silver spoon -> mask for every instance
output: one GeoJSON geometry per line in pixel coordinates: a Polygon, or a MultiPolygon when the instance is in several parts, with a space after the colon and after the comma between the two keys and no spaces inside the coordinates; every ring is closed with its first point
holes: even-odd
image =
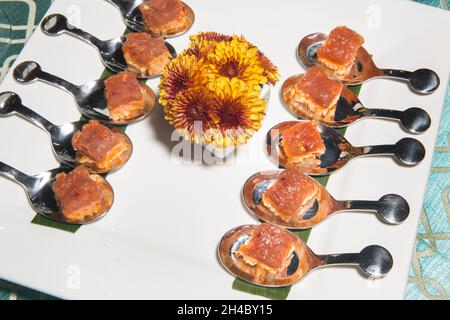
{"type": "Polygon", "coordinates": [[[358,253],[328,254],[320,255],[316,254],[299,238],[288,230],[282,229],[282,231],[288,233],[294,242],[294,249],[292,258],[290,264],[275,274],[266,273],[262,275],[256,273],[254,268],[235,255],[236,250],[250,239],[256,225],[245,225],[233,229],[227,232],[221,239],[218,249],[219,258],[224,267],[233,275],[245,281],[262,286],[273,287],[280,287],[292,285],[300,280],[311,271],[319,267],[341,265],[358,266],[360,270],[370,277],[376,278],[380,278],[384,276],[392,269],[393,263],[393,259],[389,251],[380,246],[374,245],[368,246],[358,253]]]}
{"type": "MultiPolygon", "coordinates": [[[[352,159],[357,157],[373,155],[386,155],[393,156],[400,164],[411,166],[419,163],[425,158],[425,149],[422,143],[415,139],[411,138],[403,138],[393,145],[382,145],[359,147],[354,147],[346,140],[344,136],[332,128],[320,123],[316,123],[317,128],[321,136],[325,146],[325,151],[317,161],[307,161],[296,163],[304,172],[310,175],[327,175],[341,168],[352,159]]],[[[281,149],[279,143],[282,138],[284,131],[301,121],[287,121],[279,124],[275,126],[268,132],[266,142],[267,152],[272,159],[285,168],[289,163],[281,149]]]]}
{"type": "Polygon", "coordinates": [[[27,61],[21,63],[14,68],[13,75],[16,81],[26,84],[38,80],[53,85],[66,91],[73,96],[81,113],[88,118],[98,120],[113,125],[123,125],[133,123],[144,119],[150,115],[154,105],[150,105],[143,109],[142,113],[132,119],[126,120],[113,120],[110,116],[105,96],[105,92],[104,79],[94,80],[82,85],[76,85],[69,82],[56,76],[43,71],[38,63],[33,61],[27,61]]]}
{"type": "Polygon", "coordinates": [[[287,89],[301,78],[303,75],[295,75],[286,80],[281,91],[281,96],[284,103],[296,116],[305,119],[315,120],[332,127],[345,127],[361,119],[368,118],[381,118],[398,120],[405,131],[416,134],[424,132],[431,126],[431,119],[427,112],[422,109],[415,107],[409,108],[403,111],[384,109],[369,109],[365,107],[354,93],[349,89],[345,87],[342,90],[339,99],[334,107],[334,116],[330,119],[325,119],[311,114],[311,112],[305,111],[298,107],[289,97],[287,89]]]}
{"type": "MultiPolygon", "coordinates": [[[[94,217],[90,217],[81,221],[70,221],[61,213],[56,201],[52,187],[57,174],[64,172],[67,173],[73,170],[66,167],[61,167],[35,175],[28,175],[0,161],[0,175],[1,175],[14,181],[21,185],[25,190],[30,204],[35,212],[51,220],[71,224],[87,224],[96,221],[105,216],[111,207],[113,199],[108,206],[104,207],[100,214],[94,217]]],[[[101,179],[101,187],[105,193],[114,198],[112,187],[106,180],[100,177],[101,179]]]]}
{"type": "Polygon", "coordinates": [[[147,32],[154,36],[164,36],[165,38],[174,37],[178,36],[187,32],[191,28],[193,24],[195,19],[195,15],[193,11],[186,3],[182,2],[187,10],[187,17],[189,22],[184,29],[172,33],[164,34],[155,34],[149,31],[144,24],[142,16],[140,11],[138,7],[147,1],[145,0],[106,0],[113,4],[118,8],[120,12],[126,25],[131,29],[137,32],[147,32]]]}
{"type": "MultiPolygon", "coordinates": [[[[51,14],[44,18],[41,24],[41,28],[44,33],[51,36],[67,33],[83,40],[89,43],[98,49],[102,61],[105,66],[114,72],[125,71],[129,69],[122,51],[122,46],[126,40],[126,36],[120,36],[106,41],[100,40],[94,36],[68,23],[67,19],[64,15],[58,14],[51,14]]],[[[165,42],[165,44],[172,58],[176,57],[176,51],[169,43],[165,42]]],[[[138,76],[145,79],[160,76],[162,73],[154,74],[144,74],[140,73],[138,76]]],[[[131,71],[136,72],[136,70],[130,70],[131,71]]]]}
{"type": "Polygon", "coordinates": [[[389,224],[400,224],[408,217],[410,209],[406,200],[399,195],[393,194],[386,194],[377,201],[372,201],[352,200],[341,201],[334,199],[322,185],[312,178],[305,175],[312,182],[317,186],[318,190],[313,203],[307,210],[303,210],[297,214],[296,218],[288,222],[285,221],[275,214],[263,204],[262,199],[263,194],[276,182],[283,170],[259,172],[250,177],[244,185],[242,193],[244,203],[253,215],[265,222],[267,222],[290,229],[305,229],[310,228],[324,220],[333,214],[339,212],[354,211],[375,212],[379,219],[389,224]]]}
{"type": "MultiPolygon", "coordinates": [[[[3,117],[13,115],[18,115],[44,130],[50,135],[54,152],[58,159],[63,163],[73,168],[81,164],[77,161],[76,152],[73,148],[72,141],[73,135],[83,127],[89,121],[78,121],[61,125],[55,125],[32,110],[23,105],[20,97],[16,94],[12,92],[4,92],[0,94],[0,117],[3,117]]],[[[98,168],[95,164],[82,164],[92,173],[104,173],[116,170],[128,161],[131,156],[133,150],[132,143],[128,136],[114,128],[111,129],[123,136],[128,146],[128,151],[124,154],[121,165],[107,170],[98,168]]]]}
{"type": "MultiPolygon", "coordinates": [[[[392,78],[407,81],[412,89],[416,92],[422,94],[428,94],[433,92],[440,86],[440,80],[438,75],[433,71],[429,69],[419,69],[413,72],[409,71],[389,69],[381,69],[376,66],[372,58],[362,46],[357,53],[356,60],[348,75],[344,77],[335,77],[347,85],[355,85],[360,84],[374,78],[392,78]]],[[[317,61],[317,50],[323,43],[326,39],[328,35],[321,33],[313,33],[303,38],[300,42],[297,51],[299,59],[306,68],[316,65],[317,61]]]]}

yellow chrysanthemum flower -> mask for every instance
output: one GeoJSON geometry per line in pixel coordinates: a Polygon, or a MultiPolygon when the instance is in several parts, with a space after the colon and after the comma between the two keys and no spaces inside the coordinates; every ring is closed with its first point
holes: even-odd
{"type": "Polygon", "coordinates": [[[214,95],[212,108],[213,110],[213,118],[215,121],[215,130],[207,135],[208,140],[204,142],[213,144],[218,148],[224,148],[228,146],[235,146],[246,143],[251,136],[261,127],[261,122],[265,115],[266,101],[260,97],[259,92],[253,90],[237,79],[233,79],[222,86],[222,90],[214,95]]]}
{"type": "Polygon", "coordinates": [[[206,60],[209,53],[214,50],[214,49],[219,42],[227,41],[231,41],[232,37],[228,36],[215,32],[201,32],[195,35],[191,35],[189,38],[191,41],[188,49],[183,52],[187,54],[196,56],[198,58],[202,58],[206,60]]]}
{"type": "Polygon", "coordinates": [[[260,63],[264,70],[263,75],[268,79],[268,83],[272,85],[274,85],[279,81],[280,75],[276,66],[272,64],[272,63],[262,52],[258,50],[258,57],[260,61],[260,63]]]}
{"type": "Polygon", "coordinates": [[[275,85],[279,80],[280,75],[279,74],[277,67],[273,65],[271,61],[254,45],[247,41],[244,37],[245,36],[238,36],[234,35],[232,39],[237,39],[244,42],[248,43],[251,48],[256,48],[258,51],[258,56],[259,62],[261,66],[264,70],[263,75],[268,79],[268,83],[272,84],[270,85],[275,85]]]}
{"type": "Polygon", "coordinates": [[[209,86],[211,90],[214,90],[217,82],[224,81],[230,81],[233,79],[237,79],[251,86],[267,83],[268,80],[264,74],[264,70],[260,64],[258,54],[258,49],[250,46],[247,42],[241,41],[237,39],[218,43],[213,51],[207,55],[207,59],[208,63],[206,67],[207,76],[209,80],[209,86]]]}
{"type": "Polygon", "coordinates": [[[200,58],[206,58],[209,53],[214,50],[216,45],[221,42],[227,41],[231,41],[233,37],[213,32],[200,32],[199,34],[190,36],[190,40],[191,40],[189,48],[185,52],[190,55],[194,55],[200,58]]]}
{"type": "Polygon", "coordinates": [[[201,32],[196,35],[191,35],[190,37],[191,43],[198,43],[202,41],[212,42],[217,43],[226,41],[230,41],[235,37],[221,34],[216,32],[201,32]]]}
{"type": "Polygon", "coordinates": [[[279,77],[277,68],[260,51],[241,36],[229,36],[211,32],[204,32],[190,37],[191,42],[189,48],[185,50],[167,65],[163,72],[160,87],[160,102],[163,106],[168,121],[186,139],[192,142],[211,144],[218,148],[222,148],[244,144],[261,126],[261,122],[265,115],[266,101],[261,98],[261,85],[266,83],[275,84],[279,77]]]}
{"type": "Polygon", "coordinates": [[[159,94],[160,96],[159,101],[161,105],[165,107],[170,101],[174,99],[179,92],[189,89],[196,89],[206,84],[207,79],[204,73],[204,64],[195,56],[185,55],[181,54],[169,62],[164,69],[159,87],[159,94]]]}

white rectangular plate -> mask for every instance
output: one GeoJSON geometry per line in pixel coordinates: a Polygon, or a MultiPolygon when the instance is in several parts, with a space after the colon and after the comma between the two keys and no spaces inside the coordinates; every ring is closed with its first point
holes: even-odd
{"type": "MultiPolygon", "coordinates": [[[[63,298],[206,298],[210,299],[259,298],[231,289],[233,278],[219,264],[216,257],[216,247],[221,236],[232,227],[257,222],[246,211],[240,199],[241,188],[247,177],[260,170],[276,168],[267,158],[263,147],[265,134],[273,125],[293,118],[279,101],[279,90],[286,77],[303,71],[295,56],[296,45],[303,36],[318,31],[327,32],[337,25],[345,24],[361,33],[366,39],[365,46],[380,66],[410,70],[425,67],[435,70],[441,78],[441,86],[433,95],[421,96],[413,94],[404,83],[377,79],[363,86],[360,97],[368,107],[405,108],[419,105],[430,113],[434,123],[426,133],[417,137],[427,148],[427,157],[418,167],[404,168],[387,158],[369,158],[356,160],[329,179],[328,189],[337,199],[377,199],[386,193],[399,193],[409,201],[411,208],[410,218],[400,226],[387,226],[370,214],[348,213],[334,216],[313,230],[309,243],[316,252],[325,253],[358,251],[368,244],[380,244],[389,249],[395,260],[394,268],[386,278],[375,282],[364,278],[354,268],[331,268],[315,271],[292,288],[290,299],[337,298],[375,299],[382,298],[402,299],[406,283],[409,265],[428,175],[449,72],[450,43],[448,39],[450,13],[406,1],[368,0],[351,1],[245,0],[209,1],[189,0],[197,18],[191,33],[202,31],[242,34],[261,49],[280,69],[283,78],[273,90],[263,127],[239,153],[234,163],[211,166],[173,163],[170,154],[170,129],[158,106],[148,120],[129,127],[127,131],[134,143],[134,155],[126,166],[108,177],[117,196],[113,208],[105,218],[73,234],[29,223],[34,215],[20,187],[4,179],[0,179],[0,277],[63,298]]],[[[47,37],[38,28],[16,61],[37,60],[45,70],[80,84],[99,77],[103,68],[95,49],[67,35],[47,37]]],[[[36,173],[57,166],[46,133],[17,117],[0,119],[0,159],[28,173],[36,173]]],[[[73,22],[102,39],[108,39],[121,34],[125,28],[118,11],[104,0],[59,0],[54,2],[49,12],[68,14],[73,22]]],[[[73,100],[68,94],[42,83],[34,83],[26,86],[15,83],[10,72],[1,85],[1,91],[12,90],[21,95],[24,103],[57,124],[75,120],[80,117],[73,100]]],[[[396,123],[379,120],[364,120],[347,129],[347,138],[356,145],[393,143],[406,135],[396,123]]],[[[179,52],[188,45],[188,35],[169,40],[179,52]]],[[[158,79],[148,82],[156,91],[158,79]]]]}

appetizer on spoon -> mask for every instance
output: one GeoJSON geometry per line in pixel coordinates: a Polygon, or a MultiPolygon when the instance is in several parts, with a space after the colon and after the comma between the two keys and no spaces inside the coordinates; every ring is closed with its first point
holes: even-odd
{"type": "Polygon", "coordinates": [[[324,220],[334,213],[349,211],[360,211],[375,212],[380,219],[389,224],[400,224],[409,216],[409,206],[405,199],[398,195],[394,194],[385,195],[377,201],[339,201],[334,199],[321,184],[301,171],[298,167],[292,166],[284,170],[259,172],[248,179],[243,188],[243,201],[252,214],[263,221],[290,229],[305,229],[310,228],[324,220]]]}
{"type": "Polygon", "coordinates": [[[316,120],[332,127],[344,127],[357,121],[364,118],[382,118],[399,120],[403,129],[412,133],[421,133],[427,130],[430,126],[431,120],[428,114],[423,110],[419,108],[413,107],[403,111],[380,109],[366,109],[354,93],[340,83],[330,78],[323,70],[318,67],[312,67],[304,74],[296,75],[289,78],[284,82],[281,92],[281,96],[284,103],[297,117],[304,119],[316,120]]]}
{"type": "Polygon", "coordinates": [[[68,23],[67,19],[64,15],[58,14],[51,14],[43,19],[41,26],[42,31],[46,34],[52,36],[67,33],[83,40],[89,43],[98,49],[101,58],[104,65],[114,72],[127,71],[132,71],[137,73],[138,77],[147,79],[161,75],[163,69],[169,60],[176,56],[176,51],[172,46],[161,38],[152,38],[148,33],[132,33],[109,40],[105,41],[100,40],[94,36],[68,23]]]}
{"type": "Polygon", "coordinates": [[[173,37],[178,36],[188,31],[194,23],[195,17],[193,10],[184,2],[177,0],[108,0],[119,9],[126,25],[131,29],[137,32],[147,32],[154,36],[173,37]]]}
{"type": "Polygon", "coordinates": [[[87,224],[98,220],[104,216],[108,212],[112,205],[114,197],[112,188],[108,182],[98,174],[90,174],[85,167],[78,167],[74,170],[64,167],[58,168],[35,175],[27,175],[12,167],[0,161],[0,175],[10,179],[20,184],[26,191],[30,204],[35,212],[47,218],[59,222],[71,224],[87,224]]]}
{"type": "Polygon", "coordinates": [[[4,92],[0,94],[0,117],[8,116],[16,114],[36,125],[47,132],[51,136],[53,150],[59,160],[70,167],[75,167],[79,165],[83,165],[92,173],[104,173],[118,169],[130,159],[133,149],[131,141],[127,135],[114,128],[111,129],[94,120],[88,121],[78,121],[61,125],[56,125],[47,120],[32,110],[23,105],[20,97],[16,94],[12,92],[4,92]]]}
{"type": "Polygon", "coordinates": [[[246,225],[235,228],[227,232],[221,240],[218,249],[218,253],[221,263],[232,275],[250,283],[270,287],[280,287],[292,285],[303,278],[311,271],[319,267],[334,265],[356,265],[366,274],[371,277],[378,278],[385,276],[391,269],[393,265],[393,259],[391,255],[385,248],[376,245],[368,246],[358,253],[331,254],[319,255],[314,253],[299,237],[287,230],[267,223],[259,225],[246,225]]]}
{"type": "Polygon", "coordinates": [[[72,94],[76,102],[81,113],[88,118],[98,120],[102,122],[114,125],[121,125],[133,123],[148,117],[155,104],[155,96],[152,90],[147,86],[138,82],[134,73],[130,72],[122,72],[107,78],[91,81],[83,85],[76,85],[58,77],[43,71],[38,63],[33,61],[27,61],[20,64],[14,69],[13,74],[15,80],[21,83],[28,83],[39,80],[62,89],[72,94]]]}
{"type": "Polygon", "coordinates": [[[300,168],[306,173],[312,175],[324,175],[329,174],[341,168],[352,159],[357,157],[373,155],[385,155],[392,156],[403,165],[415,165],[422,161],[425,156],[425,149],[421,142],[412,138],[403,138],[393,145],[382,145],[359,147],[354,147],[338,132],[334,129],[323,124],[312,121],[305,120],[301,121],[290,121],[281,123],[275,126],[268,132],[266,142],[267,151],[269,155],[275,162],[283,167],[294,164],[300,168]]]}
{"type": "Polygon", "coordinates": [[[434,71],[427,69],[419,69],[413,72],[401,70],[387,69],[381,69],[377,67],[369,54],[362,46],[364,39],[354,31],[344,26],[340,26],[332,30],[328,36],[322,33],[313,33],[303,38],[300,42],[297,50],[299,58],[303,65],[307,68],[314,66],[319,66],[324,70],[333,78],[342,82],[347,85],[357,85],[374,78],[393,78],[407,81],[412,89],[416,92],[422,94],[426,94],[434,92],[439,86],[440,80],[438,76],[434,71]]]}

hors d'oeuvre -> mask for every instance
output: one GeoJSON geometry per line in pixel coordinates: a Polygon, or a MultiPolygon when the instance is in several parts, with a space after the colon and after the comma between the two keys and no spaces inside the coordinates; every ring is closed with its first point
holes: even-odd
{"type": "Polygon", "coordinates": [[[293,256],[293,252],[295,248],[296,240],[294,235],[283,229],[267,223],[263,223],[254,229],[253,233],[246,243],[242,244],[234,253],[237,257],[241,259],[247,264],[255,269],[255,276],[264,276],[265,273],[276,274],[286,269],[289,265],[293,256]]]}
{"type": "Polygon", "coordinates": [[[308,211],[319,197],[320,190],[317,184],[312,179],[297,168],[293,166],[290,166],[280,174],[275,183],[266,190],[262,196],[262,204],[267,208],[275,215],[285,222],[298,221],[304,212],[308,211]]]}
{"type": "Polygon", "coordinates": [[[98,216],[105,212],[111,206],[113,199],[112,191],[106,181],[100,176],[96,174],[90,174],[86,168],[80,166],[68,173],[61,173],[57,175],[52,187],[56,200],[62,214],[68,221],[73,222],[81,221],[98,216]]]}
{"type": "Polygon", "coordinates": [[[170,60],[170,53],[164,42],[163,37],[153,38],[147,33],[130,33],[126,35],[126,40],[122,47],[123,54],[130,70],[143,75],[155,75],[161,73],[165,66],[170,60]]]}
{"type": "Polygon", "coordinates": [[[280,132],[281,139],[279,143],[281,152],[283,152],[287,162],[290,163],[313,162],[320,158],[321,155],[325,153],[325,145],[319,131],[318,130],[315,121],[301,121],[280,132]]]}
{"type": "Polygon", "coordinates": [[[105,89],[105,96],[110,116],[113,120],[120,121],[124,121],[131,120],[143,114],[143,110],[147,108],[152,108],[155,102],[155,96],[152,90],[144,84],[140,84],[133,72],[124,71],[110,77],[104,81],[105,89]]]}
{"type": "Polygon", "coordinates": [[[339,78],[344,77],[349,73],[354,63],[359,49],[364,44],[364,38],[356,32],[344,26],[339,26],[332,30],[323,44],[323,45],[318,48],[317,53],[317,60],[320,66],[326,68],[339,78]]]}
{"type": "Polygon", "coordinates": [[[131,143],[127,136],[120,132],[114,131],[95,120],[90,120],[89,123],[85,124],[80,131],[77,131],[72,138],[72,145],[77,154],[76,155],[77,162],[82,165],[86,165],[89,169],[90,166],[97,168],[101,172],[109,171],[119,167],[127,161],[131,155],[132,149],[131,143]]]}
{"type": "Polygon", "coordinates": [[[190,24],[187,7],[179,0],[151,0],[145,2],[141,5],[139,7],[143,20],[145,26],[152,34],[157,35],[174,34],[186,30],[190,24]]]}
{"type": "Polygon", "coordinates": [[[325,121],[333,119],[335,112],[337,102],[344,87],[342,84],[328,77],[326,73],[318,67],[311,67],[305,74],[292,77],[285,81],[282,90],[283,100],[290,109],[297,114],[302,114],[311,119],[319,121],[325,121]]]}

